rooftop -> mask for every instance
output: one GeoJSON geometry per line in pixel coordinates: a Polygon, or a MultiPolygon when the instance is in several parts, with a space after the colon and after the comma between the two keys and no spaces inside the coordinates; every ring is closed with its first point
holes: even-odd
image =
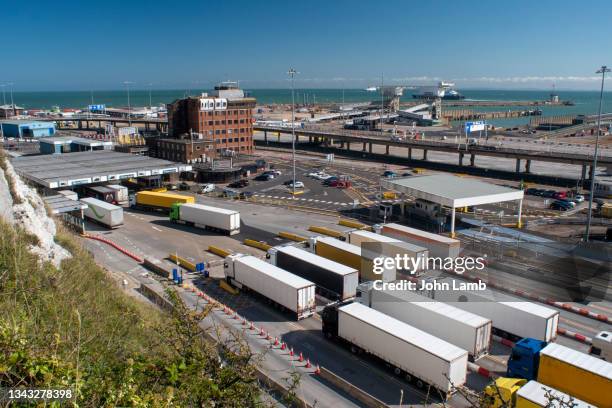
{"type": "Polygon", "coordinates": [[[382,186],[418,198],[438,203],[444,206],[453,208],[495,203],[523,199],[523,191],[500,186],[470,178],[460,177],[444,174],[431,175],[382,180],[382,186]]]}
{"type": "Polygon", "coordinates": [[[121,153],[109,150],[93,151],[55,155],[24,156],[13,158],[12,163],[17,173],[29,180],[47,188],[54,188],[111,181],[138,177],[153,176],[191,170],[191,166],[154,158],[126,153],[121,153]]]}
{"type": "Polygon", "coordinates": [[[75,211],[87,208],[87,205],[81,203],[81,202],[70,199],[62,195],[53,195],[51,196],[44,197],[44,201],[51,210],[52,214],[58,214],[75,211]]]}
{"type": "Polygon", "coordinates": [[[29,119],[12,119],[10,120],[1,120],[0,123],[5,124],[21,125],[25,125],[34,124],[42,126],[49,126],[47,127],[55,126],[53,122],[44,121],[40,121],[29,119]]]}
{"type": "Polygon", "coordinates": [[[55,136],[53,137],[46,137],[39,139],[40,143],[57,144],[68,144],[72,143],[82,145],[93,147],[100,146],[108,146],[114,144],[110,141],[105,141],[93,139],[84,138],[67,136],[55,136]]]}
{"type": "Polygon", "coordinates": [[[193,140],[189,139],[178,139],[166,138],[158,139],[158,141],[163,142],[176,143],[183,144],[200,143],[213,143],[213,139],[198,139],[194,137],[194,139],[193,140]]]}

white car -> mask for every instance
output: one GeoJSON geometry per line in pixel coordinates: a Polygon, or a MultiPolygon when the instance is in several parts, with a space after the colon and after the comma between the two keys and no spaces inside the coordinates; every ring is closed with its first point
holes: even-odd
{"type": "Polygon", "coordinates": [[[580,203],[585,201],[585,197],[582,195],[579,194],[574,197],[573,196],[573,200],[577,203],[580,203]]]}
{"type": "Polygon", "coordinates": [[[321,173],[319,172],[311,172],[306,174],[308,175],[306,176],[314,178],[318,178],[321,173]]]}
{"type": "Polygon", "coordinates": [[[209,184],[204,184],[201,186],[200,193],[203,194],[216,191],[215,190],[215,185],[211,183],[207,183],[209,184]]]}
{"type": "Polygon", "coordinates": [[[325,173],[320,173],[318,177],[316,178],[319,180],[323,181],[333,176],[330,175],[325,173]]]}
{"type": "MultiPolygon", "coordinates": [[[[300,181],[296,181],[295,184],[295,188],[304,188],[304,183],[300,181]]],[[[289,188],[293,188],[293,182],[292,181],[287,185],[289,188]]]]}

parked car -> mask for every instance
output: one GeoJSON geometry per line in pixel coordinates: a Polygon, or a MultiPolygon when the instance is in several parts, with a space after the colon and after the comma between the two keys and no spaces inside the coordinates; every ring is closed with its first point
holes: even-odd
{"type": "Polygon", "coordinates": [[[245,187],[249,185],[249,181],[246,179],[239,179],[229,184],[228,187],[233,188],[241,188],[245,187]]]}
{"type": "Polygon", "coordinates": [[[568,203],[563,201],[555,200],[550,206],[551,209],[562,211],[566,211],[572,208],[572,206],[568,203]]]}
{"type": "Polygon", "coordinates": [[[539,190],[536,188],[528,188],[523,192],[527,195],[539,195],[537,194],[539,190]]]}
{"type": "Polygon", "coordinates": [[[573,197],[575,198],[573,198],[576,203],[580,203],[585,201],[585,197],[582,195],[580,194],[578,194],[573,197]]]}
{"type": "Polygon", "coordinates": [[[178,185],[178,189],[182,191],[186,191],[190,190],[191,186],[187,183],[186,182],[182,182],[178,185]]]}
{"type": "Polygon", "coordinates": [[[553,198],[558,199],[562,199],[567,197],[567,193],[564,191],[558,191],[553,194],[553,198]]]}
{"type": "Polygon", "coordinates": [[[339,179],[337,176],[331,176],[327,178],[323,181],[323,184],[327,186],[331,185],[331,183],[339,179]]]}
{"type": "Polygon", "coordinates": [[[238,198],[240,193],[239,192],[229,188],[224,188],[222,194],[223,197],[228,198],[238,198]]]}
{"type": "Polygon", "coordinates": [[[278,170],[271,169],[271,170],[264,171],[262,174],[270,174],[274,176],[278,176],[282,175],[282,172],[278,170]]]}
{"type": "Polygon", "coordinates": [[[554,190],[545,190],[542,194],[543,197],[548,198],[553,198],[556,193],[556,191],[554,190]]]}
{"type": "Polygon", "coordinates": [[[203,184],[200,188],[200,193],[203,194],[213,192],[215,191],[215,185],[211,183],[207,183],[209,184],[203,184]]]}
{"type": "Polygon", "coordinates": [[[408,172],[403,172],[401,176],[403,177],[412,176],[412,173],[408,172]]]}
{"type": "Polygon", "coordinates": [[[254,180],[259,181],[268,181],[273,179],[274,177],[273,175],[269,174],[260,174],[254,178],[254,180]]]}
{"type": "Polygon", "coordinates": [[[577,205],[576,204],[572,199],[568,198],[562,198],[557,200],[558,201],[562,202],[567,203],[573,208],[577,205]]]}
{"type": "Polygon", "coordinates": [[[319,180],[320,180],[324,181],[334,176],[321,172],[318,177],[315,177],[319,180]]]}
{"type": "MultiPolygon", "coordinates": [[[[300,181],[295,181],[295,188],[304,188],[304,183],[300,181]]],[[[288,184],[286,184],[289,188],[293,188],[294,184],[292,180],[290,180],[288,184]]]]}
{"type": "Polygon", "coordinates": [[[248,191],[244,191],[239,193],[239,197],[240,199],[244,199],[251,198],[253,195],[253,193],[248,191]]]}
{"type": "Polygon", "coordinates": [[[169,191],[174,191],[178,189],[177,185],[175,184],[166,184],[164,187],[169,191]]]}
{"type": "Polygon", "coordinates": [[[393,171],[388,170],[383,173],[383,177],[389,178],[393,178],[397,176],[397,174],[393,171]]]}

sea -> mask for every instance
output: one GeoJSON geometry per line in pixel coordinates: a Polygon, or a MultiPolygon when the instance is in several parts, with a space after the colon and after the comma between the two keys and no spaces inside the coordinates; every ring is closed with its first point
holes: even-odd
{"type": "MultiPolygon", "coordinates": [[[[13,92],[14,103],[27,109],[50,109],[55,106],[62,108],[85,108],[90,104],[104,104],[108,107],[127,107],[127,92],[122,90],[66,91],[13,92]]],[[[294,95],[296,104],[313,103],[351,103],[380,101],[380,95],[376,92],[369,92],[362,89],[296,89],[294,95]]],[[[541,106],[544,115],[560,115],[597,114],[600,93],[596,91],[556,91],[561,100],[569,100],[575,104],[571,106],[541,106]]],[[[550,90],[459,90],[469,100],[483,100],[522,101],[545,100],[550,98],[550,90]]],[[[158,106],[189,95],[198,95],[209,90],[130,90],[130,106],[158,106]]],[[[257,99],[258,104],[282,104],[291,103],[292,99],[291,89],[245,89],[249,94],[257,99]]],[[[488,122],[498,126],[513,126],[528,123],[530,118],[520,118],[491,120],[488,122]]],[[[513,106],[505,107],[489,107],[465,108],[480,111],[522,110],[531,108],[513,106]]],[[[612,112],[612,92],[604,92],[603,113],[612,112]]],[[[408,88],[401,101],[413,101],[412,93],[408,88]]],[[[10,96],[8,92],[2,95],[2,103],[10,103],[10,96]]]]}

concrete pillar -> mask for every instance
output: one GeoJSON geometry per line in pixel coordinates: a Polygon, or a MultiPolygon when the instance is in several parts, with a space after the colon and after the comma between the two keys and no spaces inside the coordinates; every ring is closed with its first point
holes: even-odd
{"type": "Polygon", "coordinates": [[[332,146],[333,148],[334,143],[334,139],[332,138],[328,138],[328,146],[332,146]]]}
{"type": "Polygon", "coordinates": [[[459,154],[459,166],[463,166],[463,162],[464,154],[465,153],[461,152],[459,154]]]}
{"type": "Polygon", "coordinates": [[[386,145],[386,155],[389,155],[389,151],[390,147],[389,145],[386,145]]]}
{"type": "Polygon", "coordinates": [[[530,173],[531,160],[529,159],[527,159],[525,163],[525,173],[530,173]]]}
{"type": "Polygon", "coordinates": [[[451,211],[451,238],[454,238],[455,236],[455,221],[456,209],[453,207],[451,211]]]}
{"type": "Polygon", "coordinates": [[[471,154],[470,157],[470,166],[475,166],[475,154],[471,154]]]}
{"type": "Polygon", "coordinates": [[[366,142],[363,142],[363,146],[362,151],[364,151],[365,153],[366,149],[366,142]]]}
{"type": "Polygon", "coordinates": [[[372,145],[371,141],[368,145],[368,152],[371,153],[372,153],[372,145]]]}
{"type": "Polygon", "coordinates": [[[592,165],[590,166],[589,167],[589,180],[592,180],[594,176],[594,169],[592,165]]]}
{"type": "Polygon", "coordinates": [[[345,142],[344,141],[340,141],[340,148],[343,149],[345,144],[345,142]]]}
{"type": "Polygon", "coordinates": [[[145,130],[148,131],[149,131],[149,126],[151,125],[147,122],[145,122],[145,130]]]}
{"type": "Polygon", "coordinates": [[[268,141],[267,136],[267,132],[268,131],[264,130],[264,141],[267,145],[268,141]]]}
{"type": "Polygon", "coordinates": [[[89,130],[90,126],[89,121],[86,121],[86,129],[89,130]]]}
{"type": "Polygon", "coordinates": [[[312,140],[312,136],[309,136],[309,143],[312,144],[313,138],[312,140]]]}
{"type": "Polygon", "coordinates": [[[426,161],[427,159],[427,152],[429,152],[425,149],[424,151],[423,149],[423,160],[426,161]]]}
{"type": "Polygon", "coordinates": [[[516,167],[515,169],[516,173],[520,173],[520,171],[521,159],[517,158],[516,161],[516,167]]]}
{"type": "Polygon", "coordinates": [[[581,174],[581,180],[584,180],[586,176],[587,165],[585,164],[582,165],[581,174]]]}
{"type": "Polygon", "coordinates": [[[78,128],[81,129],[82,129],[82,121],[78,121],[77,124],[78,124],[78,128]]]}
{"type": "Polygon", "coordinates": [[[349,152],[350,150],[350,142],[347,141],[346,144],[346,148],[349,152]]]}
{"type": "Polygon", "coordinates": [[[296,132],[295,137],[295,144],[297,145],[299,142],[299,136],[296,132]]]}
{"type": "Polygon", "coordinates": [[[412,160],[412,148],[408,148],[408,159],[411,160],[412,160]]]}

